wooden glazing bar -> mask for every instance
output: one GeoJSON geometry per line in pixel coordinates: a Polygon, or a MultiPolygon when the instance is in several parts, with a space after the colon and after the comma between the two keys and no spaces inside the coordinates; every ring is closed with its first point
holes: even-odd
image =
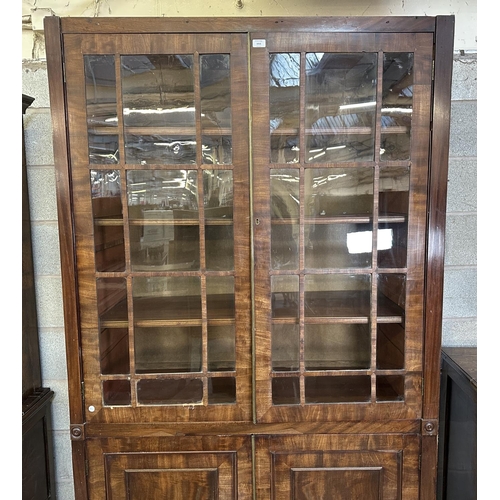
{"type": "MultiPolygon", "coordinates": [[[[193,67],[194,89],[195,126],[196,148],[196,160],[198,167],[203,163],[202,148],[202,136],[201,113],[201,84],[200,80],[201,76],[200,65],[200,53],[196,50],[193,55],[193,67]]],[[[179,128],[175,133],[179,135],[189,135],[193,133],[193,130],[186,130],[179,128]]],[[[163,133],[162,131],[157,133],[163,133]]]]}
{"type": "Polygon", "coordinates": [[[115,52],[115,71],[116,91],[117,121],[118,119],[117,128],[119,151],[119,164],[123,166],[125,163],[125,144],[123,104],[123,98],[121,80],[121,54],[115,52]]]}
{"type": "Polygon", "coordinates": [[[378,317],[377,304],[377,295],[378,288],[377,284],[378,254],[379,199],[380,152],[381,136],[381,118],[383,79],[383,52],[379,50],[377,60],[377,82],[375,123],[374,152],[375,165],[373,179],[373,196],[372,241],[372,273],[371,277],[372,281],[371,286],[371,316],[370,320],[371,330],[371,381],[372,385],[371,390],[371,400],[375,404],[377,396],[376,392],[377,384],[376,366],[377,356],[377,321],[378,317]]]}

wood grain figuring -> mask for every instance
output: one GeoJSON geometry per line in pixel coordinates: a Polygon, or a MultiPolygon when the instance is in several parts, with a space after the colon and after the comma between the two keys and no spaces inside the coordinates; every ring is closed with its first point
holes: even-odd
{"type": "Polygon", "coordinates": [[[175,32],[180,33],[191,32],[240,32],[244,33],[258,31],[290,31],[297,32],[304,31],[327,32],[393,32],[400,33],[416,31],[433,32],[435,27],[432,17],[428,16],[403,17],[399,16],[381,17],[360,16],[346,17],[300,17],[263,18],[259,17],[249,17],[209,18],[197,17],[185,18],[181,17],[173,18],[111,18],[105,17],[97,19],[89,18],[82,19],[74,18],[62,18],[63,33],[130,33],[155,32],[162,33],[175,32]]]}
{"type": "Polygon", "coordinates": [[[102,499],[102,492],[106,490],[108,499],[144,498],[145,490],[151,493],[146,498],[212,498],[229,499],[240,498],[246,500],[251,498],[251,468],[249,439],[217,437],[199,436],[201,437],[188,437],[91,440],[88,446],[89,459],[91,466],[89,470],[90,500],[102,499]]]}
{"type": "MultiPolygon", "coordinates": [[[[344,499],[435,500],[435,485],[445,207],[453,33],[453,16],[390,17],[223,18],[46,18],[46,37],[58,189],[58,200],[76,500],[182,498],[278,500],[333,496],[344,499]],[[328,54],[318,71],[333,79],[334,60],[346,62],[345,54],[374,54],[376,90],[360,87],[357,96],[343,96],[356,85],[348,79],[325,93],[321,80],[311,74],[306,53],[328,54]],[[298,53],[299,81],[275,93],[270,84],[270,54],[298,53]],[[179,186],[186,197],[181,204],[166,197],[135,202],[132,181],[165,187],[170,197],[182,171],[190,182],[179,186]],[[208,85],[199,78],[205,67],[199,56],[224,53],[230,57],[230,77],[208,85]],[[96,100],[87,97],[85,56],[105,54],[110,73],[96,86],[96,100]],[[388,96],[385,88],[392,77],[384,62],[412,52],[413,66],[388,96]],[[212,174],[232,179],[232,202],[218,210],[211,207],[212,174]],[[211,163],[203,146],[206,137],[231,141],[231,163],[211,163]],[[347,246],[348,235],[372,230],[369,256],[350,255],[347,246]],[[91,190],[91,171],[111,171],[119,177],[112,191],[91,190]],[[339,112],[339,103],[363,102],[366,96],[376,103],[366,122],[357,112],[339,112]],[[412,107],[411,120],[384,125],[385,107],[412,107]],[[117,143],[117,163],[91,163],[101,157],[88,154],[103,141],[105,154],[117,143]],[[184,148],[188,164],[168,152],[172,138],[190,137],[184,148]],[[275,213],[271,195],[293,199],[289,217],[275,213]],[[392,229],[393,248],[379,251],[380,233],[372,227],[392,229]],[[288,168],[293,188],[276,187],[270,176],[288,168]],[[122,74],[122,55],[143,57],[144,68],[129,60],[134,78],[122,74]],[[310,157],[313,141],[323,144],[329,163],[310,157]],[[345,136],[348,150],[343,157],[325,150],[345,136]],[[127,122],[127,110],[136,107],[155,116],[127,122]],[[190,111],[177,122],[165,119],[177,105],[190,111]],[[156,85],[167,73],[150,55],[174,71],[171,83],[156,85]],[[270,118],[283,115],[284,123],[271,134],[270,118]],[[275,253],[293,253],[292,260],[276,263],[275,253]],[[346,177],[332,187],[317,187],[338,175],[346,177]],[[232,264],[222,263],[232,243],[232,264]],[[99,121],[100,117],[115,119],[117,127],[99,121]],[[397,151],[382,154],[386,143],[397,151]],[[401,93],[411,85],[412,96],[401,93]],[[290,155],[297,163],[283,163],[290,155]],[[313,119],[311,106],[320,112],[313,119]]],[[[349,75],[361,69],[352,60],[349,75]]]]}
{"type": "MultiPolygon", "coordinates": [[[[319,499],[324,493],[330,495],[334,492],[340,498],[351,499],[360,498],[393,499],[401,498],[418,499],[418,437],[384,436],[353,436],[318,435],[312,436],[257,438],[256,454],[265,464],[270,462],[272,471],[271,486],[272,495],[259,497],[280,499],[297,498],[314,498],[303,495],[314,491],[319,499]],[[405,480],[401,481],[404,474],[405,480]]],[[[263,485],[269,485],[264,467],[256,470],[264,476],[259,478],[263,485]]]]}
{"type": "MultiPolygon", "coordinates": [[[[426,302],[426,330],[423,408],[423,416],[427,419],[437,419],[439,414],[440,364],[440,356],[444,270],[444,244],[446,221],[446,201],[448,168],[451,94],[452,57],[453,51],[454,17],[439,16],[436,20],[436,57],[434,67],[434,82],[433,125],[431,139],[432,152],[431,159],[428,231],[426,288],[425,292],[426,302]]],[[[436,491],[437,449],[437,436],[424,436],[422,440],[422,458],[423,468],[422,473],[430,479],[422,486],[422,499],[433,499],[436,491]]]]}

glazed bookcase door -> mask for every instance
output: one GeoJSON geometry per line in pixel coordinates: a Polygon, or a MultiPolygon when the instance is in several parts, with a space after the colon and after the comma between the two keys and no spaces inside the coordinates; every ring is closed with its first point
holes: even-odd
{"type": "Polygon", "coordinates": [[[423,335],[423,306],[427,185],[433,39],[431,34],[258,33],[252,36],[251,56],[253,105],[253,166],[256,306],[255,359],[256,415],[259,422],[420,418],[421,414],[423,335]]]}
{"type": "Polygon", "coordinates": [[[143,35],[65,35],[64,40],[71,167],[78,276],[85,409],[87,421],[99,422],[251,420],[251,372],[249,262],[248,106],[246,37],[238,35],[143,35]]]}

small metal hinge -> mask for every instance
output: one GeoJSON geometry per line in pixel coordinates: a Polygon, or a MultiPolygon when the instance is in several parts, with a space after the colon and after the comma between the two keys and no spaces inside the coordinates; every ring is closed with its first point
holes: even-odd
{"type": "Polygon", "coordinates": [[[434,81],[435,77],[435,61],[433,58],[432,63],[431,76],[431,80],[434,81]]]}
{"type": "Polygon", "coordinates": [[[421,471],[422,461],[422,456],[420,453],[418,460],[418,470],[421,471]]]}
{"type": "Polygon", "coordinates": [[[86,458],[85,460],[85,476],[88,476],[89,474],[89,462],[86,458]]]}

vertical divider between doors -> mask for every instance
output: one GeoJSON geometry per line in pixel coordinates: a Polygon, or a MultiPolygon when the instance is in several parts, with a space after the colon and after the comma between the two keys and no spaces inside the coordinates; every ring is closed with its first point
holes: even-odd
{"type": "Polygon", "coordinates": [[[306,133],[305,131],[306,123],[305,111],[306,89],[306,55],[304,51],[300,51],[299,94],[299,169],[299,373],[300,405],[305,405],[305,355],[304,351],[305,341],[305,253],[305,167],[306,133]]]}
{"type": "MultiPolygon", "coordinates": [[[[257,423],[256,382],[256,376],[255,335],[256,331],[255,322],[255,264],[254,241],[254,201],[253,178],[253,164],[252,117],[253,105],[251,59],[252,55],[251,48],[251,34],[247,32],[247,64],[248,86],[247,90],[248,94],[248,160],[249,191],[250,243],[250,284],[251,306],[251,381],[252,403],[252,419],[253,423],[257,423]]],[[[252,435],[252,457],[254,457],[254,439],[252,435]]],[[[255,497],[255,487],[254,489],[254,499],[255,497]]]]}
{"type": "Polygon", "coordinates": [[[371,267],[372,271],[371,278],[371,314],[370,318],[371,336],[371,364],[370,366],[372,381],[371,401],[375,404],[377,397],[377,378],[376,374],[377,344],[377,309],[378,305],[377,301],[378,257],[378,232],[379,208],[379,185],[380,163],[381,131],[381,124],[383,88],[383,52],[379,51],[377,55],[377,81],[376,102],[375,123],[374,146],[373,198],[372,229],[372,262],[371,267]]]}

